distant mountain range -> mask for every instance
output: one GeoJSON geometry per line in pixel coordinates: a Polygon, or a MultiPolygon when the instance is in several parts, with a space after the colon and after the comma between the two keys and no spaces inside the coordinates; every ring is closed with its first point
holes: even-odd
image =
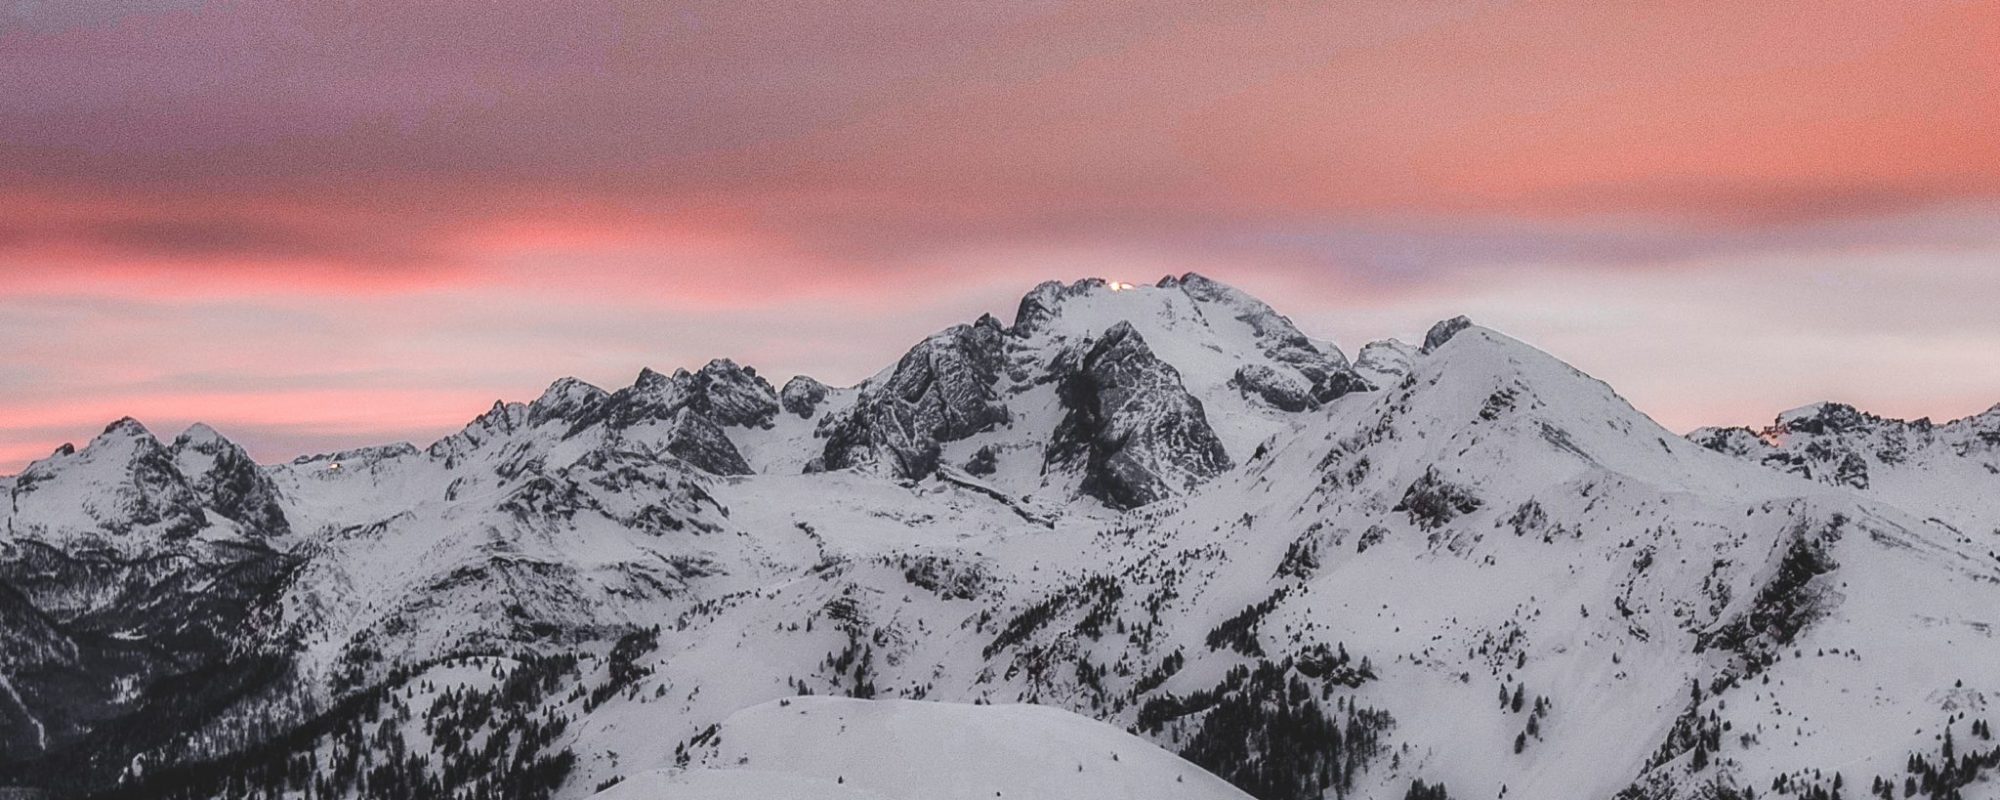
{"type": "Polygon", "coordinates": [[[1545,353],[1460,317],[1437,324],[1419,346],[1382,340],[1347,355],[1246,293],[1192,273],[1140,287],[1094,280],[1036,286],[1007,325],[990,316],[933,334],[859,386],[831,387],[804,375],[779,383],[726,359],[608,390],[566,377],[530,403],[500,403],[428,448],[401,443],[260,466],[206,425],[165,442],[130,418],[0,481],[0,783],[68,798],[974,798],[1006,797],[1505,798],[2000,797],[2000,754],[1988,727],[2000,666],[2000,409],[1949,423],[1889,421],[1837,403],[1790,411],[1766,428],[1669,433],[1597,381],[1545,353]]]}

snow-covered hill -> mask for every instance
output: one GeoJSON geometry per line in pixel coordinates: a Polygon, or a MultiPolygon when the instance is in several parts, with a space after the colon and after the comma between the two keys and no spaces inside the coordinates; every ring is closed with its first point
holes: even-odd
{"type": "Polygon", "coordinates": [[[596,800],[642,800],[750,798],[871,798],[881,800],[982,800],[995,797],[1084,797],[1108,800],[1247,800],[1248,796],[1214,776],[1112,726],[1047,706],[950,704],[918,701],[806,697],[768,702],[732,714],[687,751],[687,766],[641,773],[595,796],[596,800]]]}
{"type": "Polygon", "coordinates": [[[1224,781],[1253,797],[1736,797],[1844,792],[1938,797],[1996,795],[1986,705],[2000,672],[2000,412],[1942,425],[1889,421],[1831,404],[1788,414],[1770,429],[1669,433],[1597,381],[1545,353],[1461,317],[1438,324],[1417,348],[1385,339],[1348,358],[1239,290],[1190,274],[1139,287],[1094,280],[1036,287],[1008,327],[990,316],[934,334],[858,387],[771,381],[726,359],[605,390],[565,378],[531,403],[501,403],[437,444],[374,447],[258,469],[206,427],[163,445],[129,421],[0,483],[9,495],[1,542],[0,777],[80,796],[111,788],[141,797],[486,797],[801,796],[1229,796],[1224,781]],[[937,761],[967,765],[938,784],[937,761]]]}

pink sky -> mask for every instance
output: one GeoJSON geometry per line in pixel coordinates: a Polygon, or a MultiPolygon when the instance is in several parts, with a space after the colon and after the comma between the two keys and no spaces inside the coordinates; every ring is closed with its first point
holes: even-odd
{"type": "Polygon", "coordinates": [[[1783,408],[1833,398],[1896,416],[1962,417],[2000,401],[2000,7],[1980,2],[1783,3],[800,3],[259,2],[132,0],[82,4],[29,1],[0,11],[0,473],[130,413],[166,435],[204,419],[267,459],[406,438],[427,443],[501,398],[527,399],[562,374],[621,387],[645,364],[664,369],[731,355],[779,379],[803,371],[833,382],[858,381],[930,331],[990,310],[1003,316],[1034,282],[1094,275],[1136,281],[1192,269],[1245,287],[1349,350],[1463,312],[1601,376],[1670,427],[1761,422],[1783,408]]]}

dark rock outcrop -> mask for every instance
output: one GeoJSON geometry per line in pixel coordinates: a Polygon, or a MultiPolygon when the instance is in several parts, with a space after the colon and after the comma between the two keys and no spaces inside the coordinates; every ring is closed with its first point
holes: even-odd
{"type": "Polygon", "coordinates": [[[1445,344],[1458,333],[1471,326],[1472,322],[1468,317],[1461,315],[1436,323],[1427,333],[1420,352],[1426,354],[1433,352],[1445,344]]]}
{"type": "Polygon", "coordinates": [[[963,466],[964,471],[975,476],[988,476],[994,474],[997,470],[997,454],[991,446],[982,446],[971,455],[963,466]]]}
{"type": "Polygon", "coordinates": [[[598,387],[572,377],[566,377],[553,382],[540,398],[529,405],[528,422],[529,426],[537,426],[553,420],[574,422],[598,418],[601,414],[603,405],[609,400],[610,394],[598,387]]]}
{"type": "Polygon", "coordinates": [[[1176,369],[1157,358],[1129,323],[1116,324],[1066,369],[1058,388],[1065,414],[1055,433],[1045,461],[1045,469],[1081,469],[1080,491],[1118,509],[1134,508],[1185,491],[1230,468],[1232,463],[1207,421],[1201,403],[1187,392],[1176,369]]]}
{"type": "Polygon", "coordinates": [[[1238,368],[1231,380],[1231,385],[1247,395],[1255,396],[1267,405],[1286,411],[1302,411],[1318,405],[1313,389],[1296,375],[1282,372],[1264,364],[1249,364],[1238,368]]]}
{"type": "Polygon", "coordinates": [[[785,412],[809,419],[817,412],[818,406],[825,399],[829,390],[824,384],[808,376],[795,376],[786,383],[780,392],[780,402],[785,412]]]}
{"type": "Polygon", "coordinates": [[[1771,448],[1752,431],[1745,427],[1729,427],[1725,428],[1702,428],[1691,432],[1685,437],[1690,441],[1712,451],[1735,457],[1756,460],[1767,454],[1771,448]]]}
{"type": "Polygon", "coordinates": [[[691,407],[683,407],[675,416],[665,442],[665,451],[697,468],[718,475],[746,475],[753,471],[723,431],[705,415],[697,412],[691,407]]]}
{"type": "Polygon", "coordinates": [[[1366,345],[1359,351],[1353,364],[1354,369],[1380,388],[1384,385],[1392,386],[1411,370],[1414,350],[1400,341],[1390,339],[1372,342],[1366,345]]]}
{"type": "Polygon", "coordinates": [[[177,465],[194,492],[209,509],[238,523],[246,532],[268,536],[281,536],[290,533],[290,525],[282,509],[278,490],[266,473],[238,446],[205,425],[196,424],[176,438],[172,450],[177,465]]]}
{"type": "Polygon", "coordinates": [[[871,464],[886,465],[902,478],[924,477],[936,469],[939,443],[965,438],[1008,421],[1009,412],[994,390],[1005,361],[1002,328],[992,316],[984,316],[973,325],[959,325],[930,337],[906,353],[884,382],[866,387],[853,407],[823,420],[818,434],[827,441],[821,455],[808,466],[809,471],[833,470],[871,464]]]}
{"type": "MultiPolygon", "coordinates": [[[[776,390],[751,367],[742,367],[727,359],[715,359],[687,378],[687,407],[722,426],[769,427],[781,407],[776,390]]],[[[676,380],[687,373],[677,371],[676,380]]]]}
{"type": "Polygon", "coordinates": [[[669,376],[644,368],[633,386],[613,393],[607,402],[604,416],[614,428],[624,428],[650,421],[671,421],[684,406],[723,426],[768,427],[780,408],[777,391],[752,368],[742,367],[727,359],[715,359],[693,373],[679,369],[669,376]]]}

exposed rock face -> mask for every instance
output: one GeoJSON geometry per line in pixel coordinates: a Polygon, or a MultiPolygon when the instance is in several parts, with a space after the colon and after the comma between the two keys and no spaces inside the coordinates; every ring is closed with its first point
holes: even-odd
{"type": "Polygon", "coordinates": [[[1239,367],[1232,379],[1232,385],[1247,394],[1256,396],[1266,404],[1285,411],[1302,411],[1318,405],[1312,386],[1295,375],[1282,372],[1264,364],[1250,364],[1239,367]]]}
{"type": "Polygon", "coordinates": [[[1716,428],[1708,427],[1691,431],[1686,437],[1692,442],[1713,451],[1727,455],[1754,460],[1761,459],[1770,449],[1769,445],[1748,428],[1742,427],[1716,428]]]}
{"type": "Polygon", "coordinates": [[[1444,345],[1456,334],[1472,325],[1471,320],[1465,316],[1459,316],[1438,322],[1427,333],[1420,352],[1426,354],[1433,352],[1444,345]]]}
{"type": "Polygon", "coordinates": [[[1129,323],[1120,323],[1103,334],[1060,381],[1059,393],[1065,413],[1048,450],[1045,469],[1082,469],[1081,491],[1117,509],[1135,508],[1186,490],[1232,467],[1232,462],[1207,422],[1201,403],[1187,392],[1176,369],[1158,359],[1129,323]]]}
{"type": "Polygon", "coordinates": [[[248,532],[269,536],[281,536],[290,532],[290,526],[283,512],[278,491],[268,476],[242,449],[205,425],[195,424],[175,440],[172,450],[177,465],[195,493],[207,507],[235,521],[248,532]]]}
{"type": "Polygon", "coordinates": [[[573,377],[566,377],[553,382],[540,398],[529,405],[528,424],[533,427],[554,420],[574,421],[597,418],[601,415],[603,406],[611,396],[602,389],[573,377]]]}
{"type": "Polygon", "coordinates": [[[1785,412],[1759,432],[1743,427],[1698,429],[1686,437],[1710,449],[1827,484],[1877,492],[1879,496],[1959,524],[1985,526],[1968,515],[1978,507],[1966,497],[1992,493],[2000,470],[2000,409],[1940,424],[1926,418],[1906,421],[1871,414],[1842,403],[1819,403],[1785,412]]]}
{"type": "MultiPolygon", "coordinates": [[[[1821,403],[1790,411],[1780,416],[1773,430],[1779,433],[1799,433],[1819,435],[1840,434],[1861,431],[1881,425],[1888,421],[1880,417],[1862,412],[1850,405],[1839,403],[1821,403]]],[[[1914,423],[1926,428],[1930,427],[1927,420],[1914,423]]]]}
{"type": "Polygon", "coordinates": [[[1101,279],[1085,279],[1067,285],[1059,281],[1047,281],[1039,284],[1026,294],[1018,304],[1014,324],[1010,332],[1019,336],[1027,336],[1042,332],[1050,319],[1059,313],[1059,308],[1064,299],[1106,289],[1107,283],[1101,279]]]}
{"type": "Polygon", "coordinates": [[[820,434],[827,441],[822,454],[808,466],[809,471],[833,470],[869,464],[885,464],[901,477],[923,478],[936,468],[938,444],[965,438],[1007,421],[1010,414],[994,390],[1004,364],[1003,332],[997,320],[986,315],[972,325],[959,325],[928,338],[904,355],[886,381],[867,387],[852,408],[821,421],[820,434]]]}
{"type": "Polygon", "coordinates": [[[1378,388],[1394,387],[1410,371],[1416,351],[1408,345],[1395,339],[1387,339],[1369,343],[1360,350],[1353,364],[1355,371],[1378,388]]]}
{"type": "Polygon", "coordinates": [[[750,470],[723,427],[769,427],[780,409],[777,392],[753,369],[719,358],[693,372],[678,370],[668,375],[644,368],[633,385],[612,394],[570,377],[555,382],[536,401],[515,413],[502,404],[451,439],[459,440],[444,448],[448,454],[459,454],[493,440],[553,423],[559,439],[568,440],[591,433],[626,446],[671,453],[690,465],[718,474],[747,474],[750,470]]]}
{"type": "Polygon", "coordinates": [[[984,446],[975,451],[962,468],[969,474],[977,476],[986,476],[994,474],[997,469],[997,454],[991,446],[984,446]]]}
{"type": "Polygon", "coordinates": [[[745,475],[753,472],[732,442],[716,424],[690,407],[682,407],[674,419],[665,443],[666,451],[695,467],[716,475],[745,475]]]}
{"type": "Polygon", "coordinates": [[[1907,423],[1866,414],[1846,404],[1821,403],[1787,412],[1760,433],[1743,427],[1695,429],[1686,438],[1716,452],[1754,461],[1824,483],[1866,490],[1870,484],[1870,457],[1891,464],[1899,463],[1911,448],[1929,444],[1934,426],[1927,420],[1907,423]]]}
{"type": "Polygon", "coordinates": [[[393,444],[356,448],[329,453],[301,455],[289,463],[296,466],[314,464],[331,464],[351,461],[368,462],[377,462],[417,456],[422,452],[414,445],[407,442],[401,442],[393,444]]]}
{"type": "MultiPolygon", "coordinates": [[[[775,389],[751,367],[742,367],[727,358],[711,361],[688,378],[688,407],[712,420],[720,426],[769,427],[772,419],[781,409],[775,389]]],[[[676,372],[677,377],[686,373],[676,372]]]]}
{"type": "Polygon", "coordinates": [[[828,394],[828,387],[813,378],[806,376],[795,376],[786,383],[780,393],[780,401],[784,411],[809,419],[817,412],[818,406],[828,394]]]}
{"type": "Polygon", "coordinates": [[[645,368],[633,386],[611,394],[605,414],[615,428],[624,428],[650,420],[671,421],[682,407],[691,408],[721,426],[767,427],[780,408],[776,391],[751,368],[741,367],[726,358],[711,361],[695,373],[677,369],[670,377],[645,368]]]}
{"type": "Polygon", "coordinates": [[[458,432],[434,442],[425,452],[431,457],[445,461],[449,467],[488,443],[504,439],[528,427],[529,408],[524,404],[496,401],[488,411],[470,422],[458,432]]]}

